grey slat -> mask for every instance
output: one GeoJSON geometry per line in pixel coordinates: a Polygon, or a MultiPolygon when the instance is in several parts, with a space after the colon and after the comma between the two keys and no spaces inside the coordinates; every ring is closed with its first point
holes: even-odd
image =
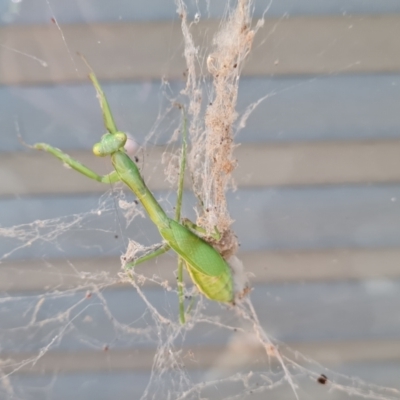
{"type": "MultiPolygon", "coordinates": [[[[238,143],[258,143],[286,142],[378,140],[400,138],[400,116],[397,108],[400,103],[400,91],[396,85],[400,83],[400,75],[376,75],[335,76],[311,78],[301,77],[259,78],[242,78],[239,93],[238,112],[242,114],[249,105],[266,95],[271,96],[256,108],[241,131],[237,135],[235,139],[238,143]]],[[[46,142],[67,151],[74,149],[90,149],[104,131],[100,110],[93,87],[87,81],[84,85],[70,85],[35,87],[0,87],[0,119],[2,123],[2,139],[0,143],[0,151],[14,151],[24,149],[18,140],[18,130],[27,143],[46,142]]],[[[165,110],[166,100],[160,100],[160,82],[126,83],[103,84],[119,129],[131,132],[139,143],[146,144],[146,139],[158,121],[159,125],[146,147],[149,152],[155,144],[165,144],[180,122],[180,114],[176,109],[157,121],[160,108],[165,110]]],[[[178,96],[183,87],[182,83],[170,82],[170,97],[178,96]]]]}
{"type": "MultiPolygon", "coordinates": [[[[183,57],[183,40],[179,23],[168,22],[126,23],[70,24],[62,26],[62,36],[54,24],[27,26],[14,26],[0,27],[0,34],[6,47],[0,47],[1,67],[0,84],[26,84],[65,83],[86,80],[87,68],[76,54],[76,50],[85,55],[100,80],[166,79],[181,79],[186,67],[183,57]]],[[[244,75],[258,76],[306,74],[311,75],[322,74],[335,75],[341,73],[398,73],[400,69],[400,45],[397,39],[400,34],[400,14],[378,16],[364,16],[353,19],[346,17],[299,17],[267,20],[256,36],[251,55],[243,70],[244,75]]],[[[219,24],[216,19],[192,26],[195,41],[202,44],[202,48],[211,50],[210,41],[219,24]]]]}
{"type": "MultiPolygon", "coordinates": [[[[103,276],[96,284],[61,292],[56,290],[43,293],[26,293],[22,295],[2,296],[1,301],[1,347],[2,355],[35,353],[46,347],[50,352],[89,351],[102,352],[105,346],[117,350],[133,350],[150,349],[154,352],[158,342],[173,338],[173,346],[203,348],[210,346],[234,347],[235,338],[246,340],[239,333],[244,323],[232,307],[207,300],[203,297],[196,298],[201,304],[202,319],[182,335],[174,336],[170,329],[159,329],[152,318],[148,304],[144,302],[133,287],[107,289],[107,279],[103,276]],[[213,320],[217,314],[219,324],[203,323],[208,319],[213,320]],[[219,329],[227,324],[231,329],[219,329]]],[[[334,343],[348,347],[347,342],[361,342],[351,357],[343,359],[348,362],[399,360],[400,325],[397,311],[400,305],[400,280],[377,279],[351,282],[327,282],[254,285],[251,298],[261,325],[268,335],[283,343],[292,343],[291,347],[311,346],[307,353],[319,353],[322,361],[330,363],[341,361],[334,351],[334,343]],[[375,343],[378,348],[366,349],[363,357],[361,348],[368,347],[368,342],[375,343]],[[322,348],[327,344],[325,354],[322,348]],[[313,346],[317,346],[318,350],[313,351],[313,346]]],[[[178,324],[178,298],[175,284],[171,289],[148,287],[145,283],[140,287],[147,300],[161,316],[178,324]]],[[[249,337],[249,344],[254,343],[249,337]]]]}
{"type": "MultiPolygon", "coordinates": [[[[61,0],[53,0],[50,6],[38,0],[34,0],[27,2],[20,2],[17,6],[5,3],[1,11],[1,24],[13,23],[22,24],[47,24],[54,16],[60,24],[71,23],[106,22],[163,20],[177,19],[175,3],[161,0],[152,0],[150,5],[139,0],[114,0],[112,4],[106,1],[90,0],[80,0],[79,3],[71,2],[66,3],[61,0]]],[[[316,0],[305,0],[301,2],[294,0],[283,0],[271,2],[255,2],[254,17],[261,17],[264,11],[268,9],[267,16],[281,17],[285,14],[294,15],[332,15],[379,14],[400,12],[400,8],[397,0],[383,0],[379,2],[372,0],[365,0],[361,2],[354,0],[333,0],[329,2],[323,2],[316,0]]],[[[220,18],[225,9],[225,2],[187,2],[188,13],[192,18],[196,12],[205,17],[220,18]]]]}
{"type": "MultiPolygon", "coordinates": [[[[337,249],[335,250],[283,251],[267,251],[239,252],[238,256],[249,274],[252,284],[327,282],[355,280],[375,280],[400,279],[399,261],[400,257],[400,249],[337,249]]],[[[78,258],[44,259],[35,259],[15,261],[2,261],[0,269],[0,291],[11,294],[26,291],[61,290],[69,290],[82,286],[89,287],[97,284],[105,279],[121,288],[120,280],[117,275],[121,270],[121,264],[117,255],[105,257],[95,257],[86,259],[78,258]]],[[[159,277],[161,281],[167,281],[173,288],[176,280],[175,272],[177,267],[177,261],[175,256],[168,254],[151,261],[137,269],[137,272],[149,278],[155,275],[159,277]]],[[[150,287],[157,284],[149,279],[145,285],[150,287]]],[[[190,280],[186,275],[186,283],[191,284],[190,280]]]]}
{"type": "MultiPolygon", "coordinates": [[[[112,349],[104,350],[100,349],[75,352],[57,351],[50,351],[33,365],[29,363],[18,371],[18,374],[49,374],[57,372],[63,374],[71,374],[106,373],[111,371],[115,374],[127,371],[138,373],[144,373],[152,368],[154,353],[154,349],[147,349],[122,350],[112,349]]],[[[291,354],[284,349],[287,346],[328,367],[335,367],[339,364],[348,364],[365,362],[367,366],[377,363],[393,362],[400,365],[400,340],[374,341],[361,341],[311,343],[287,343],[281,347],[282,354],[291,354]]],[[[257,362],[258,366],[252,368],[261,369],[263,364],[267,364],[268,360],[261,345],[244,340],[242,348],[238,349],[222,346],[182,347],[181,352],[191,356],[185,357],[184,368],[190,370],[200,370],[210,368],[219,368],[223,371],[233,370],[238,366],[244,368],[257,362]],[[250,355],[247,359],[243,357],[243,365],[236,359],[240,352],[246,352],[250,355]],[[228,364],[220,365],[222,357],[231,362],[231,369],[228,364]]],[[[14,359],[10,366],[5,365],[5,373],[12,371],[15,363],[22,363],[26,360],[36,359],[37,353],[4,354],[4,358],[14,359]]],[[[277,364],[276,358],[271,360],[273,364],[277,364]]]]}
{"type": "MultiPolygon", "coordinates": [[[[400,141],[386,141],[297,143],[291,144],[240,145],[235,152],[238,162],[238,166],[234,173],[235,183],[240,187],[354,184],[400,183],[400,141]]],[[[103,184],[90,180],[70,169],[64,168],[59,161],[45,153],[32,150],[30,153],[5,153],[0,159],[0,177],[2,184],[0,188],[0,196],[46,195],[55,194],[102,193],[109,188],[103,184]]],[[[160,161],[165,151],[172,152],[174,148],[162,147],[153,147],[138,153],[139,161],[147,183],[152,190],[168,190],[172,186],[165,180],[164,167],[160,161]]],[[[68,152],[74,158],[100,174],[108,173],[112,168],[109,160],[95,157],[92,153],[80,151],[68,152]]]]}
{"type": "MultiPolygon", "coordinates": [[[[248,189],[228,194],[228,202],[232,216],[236,221],[233,227],[239,238],[243,251],[258,250],[310,250],[342,248],[384,248],[400,246],[400,186],[396,185],[356,186],[248,189]]],[[[159,243],[160,239],[158,232],[148,219],[138,218],[126,229],[123,215],[119,218],[115,208],[115,193],[110,192],[103,197],[93,196],[4,199],[0,201],[0,218],[2,229],[2,255],[12,252],[10,258],[55,258],[68,256],[72,259],[76,257],[101,257],[121,254],[126,249],[128,237],[145,244],[159,243]],[[41,220],[55,219],[46,223],[41,220]],[[14,236],[21,231],[25,234],[14,236]]],[[[171,214],[175,199],[174,193],[168,192],[156,193],[156,197],[161,199],[163,207],[171,214]]],[[[196,203],[192,195],[186,195],[184,215],[194,219],[193,207],[196,203]]],[[[133,203],[133,196],[128,193],[126,198],[133,203]]]]}
{"type": "MultiPolygon", "coordinates": [[[[98,400],[108,400],[118,394],[118,400],[130,400],[140,398],[143,394],[150,377],[150,373],[128,372],[111,373],[108,371],[104,373],[93,374],[89,373],[59,374],[54,379],[54,374],[32,375],[18,374],[10,377],[10,381],[17,395],[26,400],[39,400],[46,396],[50,396],[54,400],[68,400],[72,398],[76,400],[85,400],[94,397],[98,400]]],[[[365,384],[366,389],[370,395],[377,390],[383,398],[398,399],[398,374],[399,364],[391,362],[385,363],[375,363],[361,366],[357,364],[340,366],[339,371],[350,377],[354,377],[362,373],[364,381],[373,381],[390,389],[380,391],[376,386],[365,384]]],[[[265,388],[266,383],[265,376],[270,374],[270,368],[267,373],[259,377],[255,372],[252,383],[246,388],[229,380],[228,384],[214,385],[212,394],[206,392],[202,395],[215,400],[225,400],[228,395],[242,394],[241,399],[246,400],[263,400],[267,397],[272,397],[277,400],[287,400],[292,399],[294,395],[289,385],[280,385],[271,389],[260,390],[260,386],[265,388]]],[[[355,390],[348,389],[347,391],[333,390],[330,384],[322,385],[315,383],[318,375],[316,370],[313,376],[295,377],[300,387],[298,391],[301,396],[311,400],[319,400],[326,397],[332,400],[346,400],[363,399],[365,395],[357,395],[355,390]]],[[[163,393],[164,397],[169,393],[176,395],[178,389],[174,389],[175,375],[167,374],[161,382],[165,384],[163,393]]],[[[207,377],[207,371],[195,372],[188,372],[189,386],[193,381],[195,384],[203,382],[207,377]]],[[[355,384],[356,378],[341,379],[351,388],[355,384]]],[[[6,390],[0,389],[0,395],[8,399],[6,390]]],[[[363,383],[357,381],[358,386],[363,386],[363,383]]],[[[324,371],[330,376],[329,372],[324,371]]]]}

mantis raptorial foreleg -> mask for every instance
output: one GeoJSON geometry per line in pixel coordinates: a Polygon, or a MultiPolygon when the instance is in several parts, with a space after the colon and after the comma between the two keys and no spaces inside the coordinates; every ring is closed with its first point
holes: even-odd
{"type": "Polygon", "coordinates": [[[113,183],[119,182],[120,179],[116,171],[112,171],[112,172],[103,176],[99,175],[94,171],[82,164],[78,161],[72,158],[67,154],[62,152],[60,149],[56,148],[44,143],[38,143],[34,145],[34,148],[45,151],[51,154],[73,169],[91,179],[95,180],[99,182],[108,184],[113,183]]]}

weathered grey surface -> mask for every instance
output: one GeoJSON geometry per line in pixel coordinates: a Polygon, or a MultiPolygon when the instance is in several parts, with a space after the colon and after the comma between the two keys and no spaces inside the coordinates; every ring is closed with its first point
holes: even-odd
{"type": "MultiPolygon", "coordinates": [[[[334,371],[399,390],[400,357],[400,157],[400,7],[398,1],[285,1],[272,1],[265,27],[261,30],[241,82],[238,109],[242,113],[248,105],[267,95],[237,135],[239,167],[236,175],[239,189],[227,197],[241,246],[240,255],[252,276],[253,291],[251,296],[263,328],[273,337],[334,371]]],[[[1,8],[0,87],[0,253],[0,355],[6,374],[27,360],[34,360],[47,345],[52,344],[45,356],[18,369],[0,387],[0,399],[100,399],[135,399],[141,397],[149,379],[158,332],[145,333],[152,316],[136,291],[118,278],[120,259],[130,237],[148,245],[160,241],[156,229],[145,219],[138,218],[127,229],[115,212],[114,188],[88,183],[43,153],[25,150],[18,141],[17,132],[30,144],[43,140],[64,149],[104,173],[110,168],[107,160],[94,160],[88,151],[104,130],[93,88],[86,80],[87,71],[75,56],[76,49],[84,52],[102,81],[120,128],[131,132],[144,143],[165,101],[160,99],[161,74],[171,78],[168,96],[175,97],[183,87],[180,31],[173,4],[155,0],[150,8],[143,3],[120,0],[103,6],[90,0],[77,3],[56,0],[39,5],[36,1],[19,3],[20,13],[1,8]],[[134,335],[115,325],[145,330],[134,335]],[[34,56],[49,64],[45,69],[34,56]],[[61,33],[51,19],[60,22],[61,33]],[[11,397],[8,387],[14,388],[16,395],[11,397]]],[[[174,344],[182,346],[184,366],[192,383],[221,378],[228,364],[229,372],[264,369],[276,372],[263,355],[263,350],[231,330],[222,330],[200,323],[174,344]]],[[[140,156],[147,182],[171,213],[175,196],[162,178],[159,160],[171,133],[179,122],[179,113],[172,113],[161,120],[161,127],[140,156]]],[[[139,271],[169,285],[170,292],[149,281],[142,289],[155,308],[167,318],[177,314],[174,255],[168,254],[159,260],[140,267],[139,271]]],[[[315,382],[319,373],[342,379],[314,362],[307,365],[316,376],[298,378],[301,399],[344,399],[350,396],[315,382]]],[[[231,383],[203,392],[205,398],[222,399],[236,390],[253,399],[294,399],[288,386],[261,394],[231,383]]],[[[213,304],[205,312],[218,314],[226,324],[232,323],[233,310],[213,304]]],[[[206,12],[201,3],[199,31],[208,29],[207,41],[217,21],[202,23],[206,12]]],[[[185,214],[193,217],[193,196],[186,196],[185,214]]],[[[260,17],[268,2],[257,2],[255,16],[260,17]]],[[[220,2],[212,2],[209,16],[217,17],[220,2]]],[[[359,382],[351,378],[345,384],[355,388],[359,382]]],[[[398,396],[398,392],[388,392],[384,396],[398,396]]]]}

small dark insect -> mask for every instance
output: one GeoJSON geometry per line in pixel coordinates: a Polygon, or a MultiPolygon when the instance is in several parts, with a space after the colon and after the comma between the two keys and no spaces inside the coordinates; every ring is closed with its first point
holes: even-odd
{"type": "Polygon", "coordinates": [[[137,206],[139,204],[138,200],[134,200],[134,202],[137,206]]]}
{"type": "Polygon", "coordinates": [[[116,239],[118,239],[119,236],[117,234],[113,237],[116,239]]]}
{"type": "Polygon", "coordinates": [[[139,162],[139,158],[136,156],[135,155],[134,159],[137,164],[139,162]]]}
{"type": "Polygon", "coordinates": [[[233,68],[237,68],[237,63],[235,63],[233,67],[233,68]]]}
{"type": "Polygon", "coordinates": [[[326,375],[322,374],[321,374],[317,380],[318,383],[322,384],[326,384],[326,383],[328,379],[326,375]]]}

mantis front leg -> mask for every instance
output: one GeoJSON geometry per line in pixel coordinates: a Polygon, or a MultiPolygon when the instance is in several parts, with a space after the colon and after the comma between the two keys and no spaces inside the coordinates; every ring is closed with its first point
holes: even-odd
{"type": "Polygon", "coordinates": [[[62,162],[88,178],[95,180],[102,183],[115,183],[120,181],[118,174],[114,171],[106,175],[101,176],[78,161],[72,158],[67,154],[63,152],[59,149],[44,143],[38,143],[33,146],[36,150],[37,149],[45,151],[51,154],[61,160],[62,162]]]}

